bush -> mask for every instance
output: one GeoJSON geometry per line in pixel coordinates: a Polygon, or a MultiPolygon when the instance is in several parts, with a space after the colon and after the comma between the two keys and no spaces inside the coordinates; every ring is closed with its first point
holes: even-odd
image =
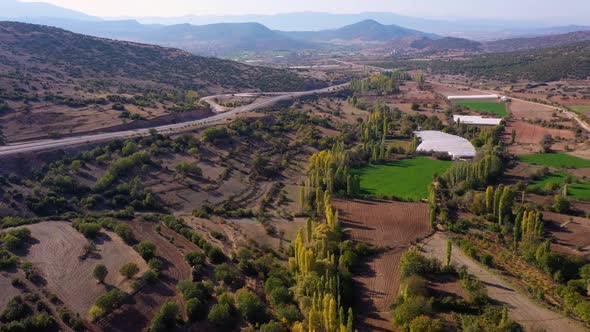
{"type": "Polygon", "coordinates": [[[207,307],[205,303],[203,303],[200,299],[196,298],[190,298],[186,303],[186,309],[189,320],[194,321],[200,321],[207,317],[207,307]]]}
{"type": "Polygon", "coordinates": [[[17,264],[19,258],[8,251],[3,249],[0,249],[0,270],[7,269],[13,267],[17,264]]]}
{"type": "Polygon", "coordinates": [[[122,238],[125,242],[129,244],[134,242],[135,240],[133,232],[129,226],[129,225],[122,223],[118,223],[114,230],[116,234],[122,238]]]}
{"type": "Polygon", "coordinates": [[[239,275],[238,271],[236,270],[226,263],[216,266],[214,272],[215,278],[219,281],[224,281],[222,282],[226,285],[231,285],[238,279],[239,275]]]}
{"type": "Polygon", "coordinates": [[[5,309],[0,316],[0,321],[4,322],[8,322],[20,320],[25,318],[33,311],[24,301],[21,296],[14,296],[8,303],[5,309]]]}
{"type": "Polygon", "coordinates": [[[258,323],[265,319],[266,315],[266,310],[265,305],[258,295],[246,288],[242,288],[236,292],[236,299],[238,310],[244,319],[253,324],[258,323]]]}
{"type": "Polygon", "coordinates": [[[288,330],[279,322],[273,321],[261,325],[259,331],[262,332],[287,332],[288,330]]]}
{"type": "Polygon", "coordinates": [[[99,296],[96,300],[95,305],[107,312],[113,311],[119,307],[124,304],[127,298],[127,294],[117,289],[112,290],[99,296]]]}
{"type": "Polygon", "coordinates": [[[134,277],[139,271],[139,267],[134,263],[128,263],[124,265],[123,265],[119,271],[121,275],[128,279],[130,279],[134,277]]]}
{"type": "Polygon", "coordinates": [[[233,308],[227,303],[218,303],[212,306],[207,317],[208,321],[212,324],[222,329],[230,330],[235,324],[236,320],[233,313],[233,308]]]}
{"type": "Polygon", "coordinates": [[[436,319],[432,319],[429,317],[424,315],[420,315],[422,316],[417,317],[409,324],[410,332],[443,332],[443,327],[440,321],[436,319]]]}
{"type": "Polygon", "coordinates": [[[151,269],[158,272],[162,270],[163,266],[162,262],[160,259],[156,258],[153,258],[148,261],[148,265],[150,268],[151,269]]]}
{"type": "Polygon", "coordinates": [[[150,284],[154,284],[158,281],[159,277],[159,273],[150,269],[143,274],[142,279],[146,282],[150,284]]]}
{"type": "Polygon", "coordinates": [[[166,302],[160,309],[152,321],[150,328],[150,332],[164,332],[173,330],[176,326],[177,321],[179,317],[179,308],[177,304],[170,302],[166,302]]]}
{"type": "Polygon", "coordinates": [[[423,275],[430,272],[440,270],[440,263],[435,260],[430,260],[420,253],[414,250],[411,250],[403,254],[400,263],[401,275],[403,279],[412,275],[423,275]]]}
{"type": "Polygon", "coordinates": [[[221,249],[217,247],[212,247],[211,249],[207,251],[207,255],[213,264],[219,264],[225,261],[226,258],[225,255],[221,249]]]}
{"type": "Polygon", "coordinates": [[[136,249],[142,258],[147,261],[151,260],[155,255],[156,249],[156,245],[150,241],[144,240],[135,246],[136,249]]]}
{"type": "Polygon", "coordinates": [[[199,266],[205,263],[206,256],[202,253],[198,252],[192,252],[185,255],[185,259],[190,266],[192,267],[199,266]]]}
{"type": "Polygon", "coordinates": [[[202,282],[194,282],[190,280],[183,280],[177,283],[177,287],[183,295],[184,299],[187,300],[195,298],[202,300],[205,300],[211,298],[211,290],[202,282]]]}
{"type": "Polygon", "coordinates": [[[406,298],[401,304],[397,305],[393,311],[392,319],[392,323],[394,327],[402,328],[407,326],[417,317],[421,315],[431,313],[431,303],[425,298],[421,296],[406,298]]]}
{"type": "Polygon", "coordinates": [[[86,237],[91,239],[95,238],[98,234],[101,228],[100,224],[92,223],[82,222],[75,225],[76,229],[86,237]]]}
{"type": "Polygon", "coordinates": [[[98,280],[99,283],[104,283],[104,281],[108,273],[108,271],[105,265],[101,264],[95,266],[93,273],[94,278],[98,280]]]}

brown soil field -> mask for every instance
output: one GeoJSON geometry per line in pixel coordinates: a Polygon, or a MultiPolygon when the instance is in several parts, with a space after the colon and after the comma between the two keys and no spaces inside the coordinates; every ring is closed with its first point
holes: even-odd
{"type": "Polygon", "coordinates": [[[573,131],[565,129],[560,129],[548,128],[531,124],[521,120],[510,120],[507,124],[503,139],[504,142],[510,142],[512,129],[516,131],[516,144],[510,145],[508,150],[512,153],[518,155],[530,154],[540,152],[541,147],[540,142],[545,134],[550,134],[555,140],[562,139],[571,140],[575,139],[575,135],[573,131]]]}
{"type": "MultiPolygon", "coordinates": [[[[527,331],[536,331],[559,332],[563,331],[576,332],[588,331],[581,324],[564,316],[560,313],[554,312],[544,307],[528,297],[515,288],[508,282],[501,278],[467,256],[455,245],[452,254],[452,264],[459,266],[465,265],[470,273],[474,275],[486,285],[489,297],[501,305],[507,304],[510,318],[523,325],[527,331]]],[[[445,234],[437,233],[423,241],[423,252],[429,256],[434,257],[442,261],[446,260],[446,243],[447,239],[445,234]]]]}
{"type": "Polygon", "coordinates": [[[574,217],[562,214],[551,212],[543,212],[546,227],[546,229],[555,240],[551,247],[558,251],[578,255],[587,255],[590,248],[590,219],[579,217],[574,217]]]}
{"type": "Polygon", "coordinates": [[[518,100],[512,100],[508,105],[508,111],[512,114],[513,118],[518,119],[538,119],[542,120],[551,121],[555,119],[554,114],[558,117],[562,117],[559,112],[556,111],[556,107],[549,106],[541,104],[526,101],[518,100]]]}
{"type": "Polygon", "coordinates": [[[363,273],[354,277],[358,298],[356,310],[359,316],[360,330],[365,331],[387,331],[391,330],[389,307],[397,298],[400,286],[399,263],[401,256],[417,238],[423,237],[429,233],[428,212],[427,205],[422,203],[412,203],[381,201],[353,200],[338,200],[333,200],[333,205],[339,212],[339,216],[343,227],[350,229],[350,235],[353,240],[365,242],[374,246],[388,248],[385,252],[369,260],[362,269],[363,273]]]}
{"type": "Polygon", "coordinates": [[[1,292],[0,297],[0,312],[2,312],[9,301],[15,296],[20,295],[21,291],[13,286],[12,287],[11,280],[17,276],[13,273],[1,272],[0,275],[0,288],[1,292]]]}
{"type": "Polygon", "coordinates": [[[31,231],[31,235],[36,241],[24,253],[23,258],[32,262],[34,266],[45,280],[49,290],[57,295],[70,309],[84,317],[97,297],[112,287],[116,287],[126,291],[131,291],[131,280],[126,280],[118,271],[125,264],[131,262],[136,263],[140,269],[139,276],[147,270],[147,265],[141,257],[130,247],[123,242],[118,236],[111,232],[103,232],[95,241],[97,251],[84,260],[80,260],[79,256],[84,252],[84,248],[89,242],[67,222],[44,222],[27,226],[31,231]],[[109,272],[103,285],[98,284],[92,275],[93,269],[98,264],[104,264],[109,272]]]}
{"type": "Polygon", "coordinates": [[[483,94],[479,91],[477,91],[460,87],[456,87],[442,84],[435,83],[431,83],[432,87],[435,92],[443,95],[446,97],[454,95],[480,95],[483,94]]]}
{"type": "Polygon", "coordinates": [[[157,246],[156,255],[163,263],[163,269],[160,276],[160,282],[154,285],[146,285],[131,296],[130,302],[109,315],[98,320],[96,324],[101,330],[110,331],[142,331],[148,326],[151,320],[162,304],[168,301],[174,301],[181,304],[181,298],[176,290],[176,284],[181,280],[191,278],[191,268],[183,259],[186,253],[199,250],[196,245],[163,226],[160,236],[155,230],[156,223],[138,221],[136,220],[130,223],[137,241],[150,240],[157,246]]]}

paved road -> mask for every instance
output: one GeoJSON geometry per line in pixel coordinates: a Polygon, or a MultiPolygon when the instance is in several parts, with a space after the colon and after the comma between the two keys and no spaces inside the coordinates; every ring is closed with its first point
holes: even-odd
{"type": "MultiPolygon", "coordinates": [[[[72,146],[107,141],[115,139],[124,139],[149,135],[151,130],[155,130],[159,133],[167,134],[172,133],[186,131],[196,128],[204,127],[220,123],[227,120],[240,113],[247,112],[270,106],[280,101],[310,95],[328,93],[343,89],[349,84],[347,83],[343,84],[315,90],[296,92],[268,93],[271,97],[257,102],[220,113],[203,119],[148,128],[90,135],[85,135],[52,140],[47,140],[12,144],[0,147],[0,156],[16,155],[22,153],[52,150],[72,146]]],[[[206,102],[213,99],[205,97],[206,102]]]]}
{"type": "MultiPolygon", "coordinates": [[[[465,265],[470,273],[474,275],[486,285],[489,297],[502,304],[506,304],[508,307],[510,318],[523,325],[527,331],[536,331],[559,332],[563,331],[574,332],[579,332],[588,331],[578,322],[564,316],[560,313],[549,310],[540,304],[534,301],[527,296],[517,291],[505,280],[489,271],[488,269],[473,260],[462,252],[460,248],[454,246],[452,252],[452,263],[457,266],[465,265]]],[[[422,242],[424,243],[423,252],[429,256],[437,258],[441,261],[445,261],[446,257],[446,236],[439,232],[422,242]]]]}

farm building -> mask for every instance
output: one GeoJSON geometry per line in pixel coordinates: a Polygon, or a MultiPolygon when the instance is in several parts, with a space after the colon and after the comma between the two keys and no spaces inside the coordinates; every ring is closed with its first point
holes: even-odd
{"type": "Polygon", "coordinates": [[[421,139],[421,144],[417,147],[417,151],[428,152],[440,152],[447,153],[454,159],[472,158],[476,156],[476,151],[473,145],[466,139],[458,136],[452,135],[439,131],[417,131],[413,133],[421,139]]]}
{"type": "Polygon", "coordinates": [[[498,118],[493,118],[478,116],[453,115],[453,119],[455,123],[459,123],[471,125],[491,126],[495,126],[500,125],[502,119],[498,118]]]}
{"type": "Polygon", "coordinates": [[[471,99],[475,100],[480,99],[497,99],[500,97],[497,95],[461,95],[457,96],[448,96],[448,100],[467,100],[471,99]]]}

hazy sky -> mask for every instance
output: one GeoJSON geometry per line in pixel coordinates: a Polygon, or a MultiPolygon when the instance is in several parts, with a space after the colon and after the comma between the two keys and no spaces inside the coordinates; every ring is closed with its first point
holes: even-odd
{"type": "Polygon", "coordinates": [[[495,18],[537,20],[554,20],[561,23],[589,23],[590,0],[421,0],[248,0],[89,0],[23,0],[27,2],[46,2],[98,16],[106,17],[127,16],[162,16],[205,15],[270,14],[282,12],[315,11],[342,13],[350,13],[372,11],[387,11],[414,16],[437,17],[451,17],[495,18]]]}

